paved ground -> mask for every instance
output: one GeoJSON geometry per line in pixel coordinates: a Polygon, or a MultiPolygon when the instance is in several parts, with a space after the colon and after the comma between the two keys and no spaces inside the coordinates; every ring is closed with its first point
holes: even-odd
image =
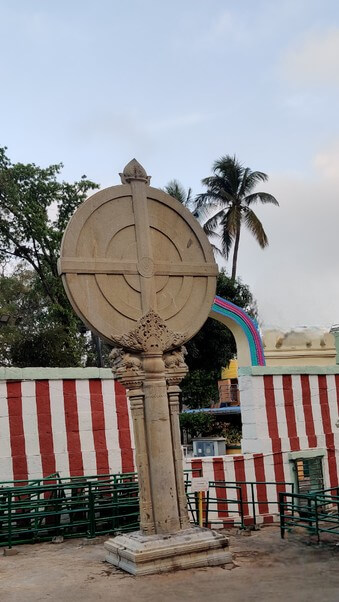
{"type": "Polygon", "coordinates": [[[335,602],[339,602],[339,547],[329,542],[318,546],[310,542],[305,535],[297,534],[285,541],[280,540],[278,528],[268,527],[249,536],[239,535],[230,537],[231,549],[234,555],[235,568],[231,570],[216,568],[188,570],[169,574],[135,578],[115,569],[104,562],[103,538],[98,538],[95,545],[85,545],[82,540],[73,540],[54,545],[50,543],[18,546],[19,555],[11,557],[0,556],[0,602],[38,602],[43,600],[57,602],[130,602],[190,602],[335,602]]]}

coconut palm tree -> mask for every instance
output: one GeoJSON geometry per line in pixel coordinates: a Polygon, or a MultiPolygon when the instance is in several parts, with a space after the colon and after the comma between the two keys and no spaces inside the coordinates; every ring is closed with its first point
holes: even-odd
{"type": "Polygon", "coordinates": [[[182,204],[188,208],[191,206],[193,200],[192,197],[192,189],[190,188],[186,191],[182,185],[178,180],[174,179],[170,181],[164,188],[165,192],[166,192],[171,196],[175,198],[182,204]]]}
{"type": "Polygon", "coordinates": [[[195,202],[198,212],[204,209],[207,214],[213,213],[203,225],[205,231],[210,237],[221,236],[222,253],[228,260],[233,245],[232,271],[231,278],[236,279],[238,254],[241,228],[244,224],[256,239],[261,248],[265,248],[268,244],[268,239],[262,224],[252,208],[256,202],[267,203],[279,206],[277,199],[270,193],[254,191],[257,184],[268,180],[268,176],[264,172],[254,171],[242,165],[235,156],[226,155],[222,157],[213,164],[213,175],[202,180],[202,184],[207,187],[207,191],[197,196],[195,202]],[[219,226],[222,233],[218,233],[219,226]]]}
{"type": "Polygon", "coordinates": [[[186,191],[182,184],[177,180],[173,179],[164,187],[164,191],[168,193],[171,196],[175,198],[191,212],[195,218],[199,219],[199,213],[192,195],[192,189],[190,188],[186,191]]]}

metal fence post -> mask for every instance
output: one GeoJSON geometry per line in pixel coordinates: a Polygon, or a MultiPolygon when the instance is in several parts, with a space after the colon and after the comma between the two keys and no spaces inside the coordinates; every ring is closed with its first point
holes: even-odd
{"type": "Polygon", "coordinates": [[[12,493],[11,490],[8,494],[8,547],[12,549],[12,493]]]}
{"type": "Polygon", "coordinates": [[[312,513],[313,515],[312,508],[312,500],[310,499],[307,500],[308,516],[308,524],[310,529],[312,530],[313,526],[312,513]]]}
{"type": "Polygon", "coordinates": [[[208,521],[209,507],[209,489],[206,494],[205,500],[206,502],[205,519],[205,527],[209,526],[208,525],[208,521]]]}
{"type": "Polygon", "coordinates": [[[318,503],[317,496],[314,497],[315,505],[315,521],[316,529],[317,539],[318,545],[320,542],[320,534],[319,529],[318,510],[318,503]]]}
{"type": "Polygon", "coordinates": [[[200,490],[198,493],[198,523],[199,527],[202,527],[203,525],[203,500],[202,493],[200,490]]]}
{"type": "Polygon", "coordinates": [[[285,535],[285,523],[284,504],[284,494],[283,492],[279,492],[279,504],[280,524],[280,530],[281,538],[284,539],[285,535]]]}
{"type": "Polygon", "coordinates": [[[254,495],[254,485],[252,481],[251,484],[251,493],[252,499],[253,517],[253,523],[255,527],[256,525],[256,513],[254,495]]]}
{"type": "Polygon", "coordinates": [[[115,531],[117,527],[117,498],[117,482],[116,475],[114,475],[113,482],[112,503],[112,530],[115,531]]]}
{"type": "Polygon", "coordinates": [[[243,502],[242,490],[241,485],[238,491],[239,493],[238,503],[240,504],[240,512],[241,524],[241,528],[243,528],[245,527],[244,523],[244,519],[243,502]]]}
{"type": "Polygon", "coordinates": [[[92,483],[88,481],[88,486],[89,508],[89,536],[91,537],[95,537],[96,533],[95,526],[95,520],[94,499],[94,494],[92,490],[92,483]]]}

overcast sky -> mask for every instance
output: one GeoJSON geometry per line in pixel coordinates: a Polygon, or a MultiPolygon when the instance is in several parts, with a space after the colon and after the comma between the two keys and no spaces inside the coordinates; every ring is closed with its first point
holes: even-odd
{"type": "Polygon", "coordinates": [[[329,325],[339,321],[339,243],[339,168],[339,0],[170,0],[95,0],[0,0],[0,146],[6,145],[12,161],[34,162],[43,166],[62,161],[65,165],[63,176],[71,180],[85,174],[103,187],[120,182],[117,174],[134,155],[152,176],[152,185],[161,187],[174,177],[197,193],[202,191],[200,180],[210,174],[213,161],[224,154],[234,154],[251,169],[267,172],[270,181],[264,187],[278,198],[281,208],[266,206],[258,210],[268,234],[270,245],[264,252],[244,233],[241,241],[238,273],[257,298],[262,324],[286,327],[298,325],[329,325]]]}

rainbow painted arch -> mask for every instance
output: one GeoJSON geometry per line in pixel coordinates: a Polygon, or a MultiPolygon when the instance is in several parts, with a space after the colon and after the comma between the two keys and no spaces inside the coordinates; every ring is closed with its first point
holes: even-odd
{"type": "Polygon", "coordinates": [[[248,342],[250,357],[252,366],[265,366],[265,359],[262,341],[257,322],[250,317],[242,308],[221,297],[216,296],[212,307],[212,311],[230,319],[238,325],[242,330],[248,342]]]}

